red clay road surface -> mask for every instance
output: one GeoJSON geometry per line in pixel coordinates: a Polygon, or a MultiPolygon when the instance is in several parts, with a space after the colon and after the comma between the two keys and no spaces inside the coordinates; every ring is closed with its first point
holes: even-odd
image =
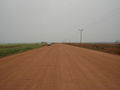
{"type": "Polygon", "coordinates": [[[55,44],[51,46],[46,46],[41,48],[10,56],[3,58],[0,59],[0,90],[120,90],[120,56],[110,54],[91,50],[72,46],[61,44],[55,44]]]}

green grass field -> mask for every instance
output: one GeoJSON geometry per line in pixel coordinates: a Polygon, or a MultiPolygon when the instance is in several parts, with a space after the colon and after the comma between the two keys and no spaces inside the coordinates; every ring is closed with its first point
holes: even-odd
{"type": "Polygon", "coordinates": [[[17,53],[23,52],[29,50],[33,49],[38,48],[44,45],[43,43],[39,44],[0,44],[0,58],[3,57],[17,53]]]}

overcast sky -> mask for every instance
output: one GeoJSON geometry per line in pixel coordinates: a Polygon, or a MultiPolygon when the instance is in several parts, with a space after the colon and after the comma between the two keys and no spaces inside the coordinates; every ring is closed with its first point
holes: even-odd
{"type": "Polygon", "coordinates": [[[3,43],[34,42],[39,42],[44,41],[51,42],[55,41],[60,42],[64,41],[79,42],[79,33],[78,29],[81,28],[85,29],[84,30],[83,35],[83,41],[86,42],[113,42],[116,40],[120,40],[120,0],[0,0],[0,42],[3,43]]]}

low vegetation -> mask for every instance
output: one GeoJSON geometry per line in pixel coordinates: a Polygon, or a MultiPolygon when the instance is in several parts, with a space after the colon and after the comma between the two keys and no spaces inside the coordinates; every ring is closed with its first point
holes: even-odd
{"type": "Polygon", "coordinates": [[[80,47],[92,49],[101,51],[109,53],[116,54],[120,55],[120,44],[99,44],[85,43],[82,44],[78,43],[69,43],[69,45],[71,45],[80,47]]]}
{"type": "Polygon", "coordinates": [[[6,56],[13,54],[22,52],[33,49],[38,48],[44,45],[44,43],[39,43],[41,44],[1,44],[0,47],[0,58],[6,56]]]}

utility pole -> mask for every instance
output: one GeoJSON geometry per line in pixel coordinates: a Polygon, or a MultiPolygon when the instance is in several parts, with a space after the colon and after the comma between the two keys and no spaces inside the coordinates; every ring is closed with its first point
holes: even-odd
{"type": "Polygon", "coordinates": [[[80,43],[82,43],[82,35],[83,29],[79,29],[80,33],[80,43]]]}

